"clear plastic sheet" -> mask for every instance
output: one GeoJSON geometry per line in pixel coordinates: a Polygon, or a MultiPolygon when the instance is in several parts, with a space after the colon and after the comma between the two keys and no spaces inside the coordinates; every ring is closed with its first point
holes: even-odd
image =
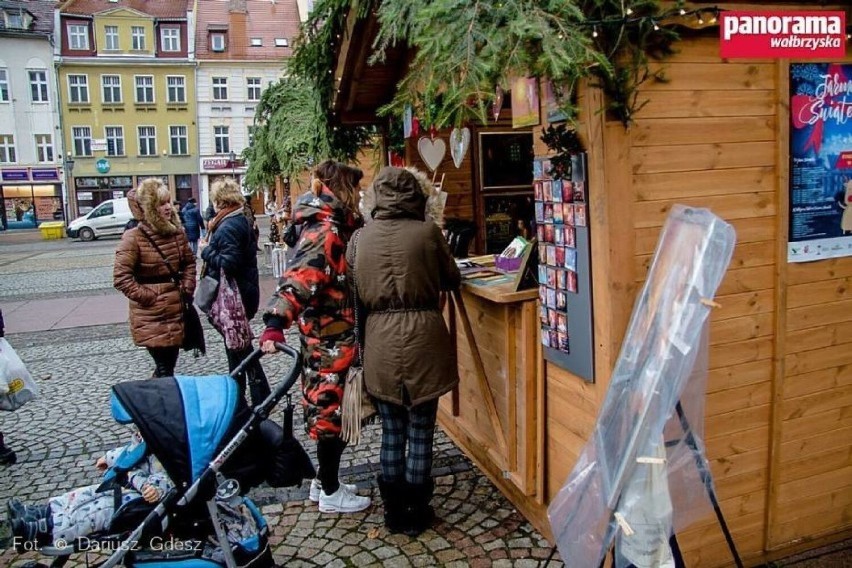
{"type": "MultiPolygon", "coordinates": [[[[675,513],[675,528],[680,529],[708,509],[695,458],[706,465],[701,439],[706,371],[706,327],[713,298],[730,261],[735,242],[733,227],[707,210],[676,205],[665,223],[644,287],[637,300],[595,429],[571,474],[547,511],[561,556],[573,568],[597,568],[617,535],[621,550],[642,552],[638,562],[664,562],[667,543],[675,513]],[[684,425],[690,427],[691,437],[682,430],[684,425]],[[697,452],[688,447],[687,441],[694,442],[697,452]],[[679,408],[686,420],[680,419],[679,408]]],[[[635,560],[616,556],[616,566],[620,568],[635,560]]]]}

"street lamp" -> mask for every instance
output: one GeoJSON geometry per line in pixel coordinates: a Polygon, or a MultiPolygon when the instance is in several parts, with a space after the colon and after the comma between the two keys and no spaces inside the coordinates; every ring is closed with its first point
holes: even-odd
{"type": "Polygon", "coordinates": [[[71,182],[75,161],[72,156],[71,152],[68,152],[64,160],[63,167],[65,174],[65,218],[66,224],[71,217],[70,210],[71,194],[73,190],[71,186],[71,182]]]}
{"type": "Polygon", "coordinates": [[[229,154],[229,157],[232,169],[232,178],[236,180],[235,171],[236,154],[232,149],[229,154]]]}

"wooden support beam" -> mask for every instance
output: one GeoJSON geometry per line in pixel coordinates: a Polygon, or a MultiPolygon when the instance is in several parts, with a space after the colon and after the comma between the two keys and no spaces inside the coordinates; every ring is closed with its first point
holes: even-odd
{"type": "Polygon", "coordinates": [[[462,298],[461,291],[453,291],[452,297],[455,301],[457,311],[463,327],[475,368],[478,382],[490,421],[494,430],[499,452],[505,459],[507,455],[507,445],[505,433],[499,417],[481,357],[462,298]]]}

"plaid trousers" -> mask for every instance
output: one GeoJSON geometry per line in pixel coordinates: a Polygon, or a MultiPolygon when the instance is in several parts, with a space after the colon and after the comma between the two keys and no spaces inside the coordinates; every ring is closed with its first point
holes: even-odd
{"type": "Polygon", "coordinates": [[[407,409],[403,406],[377,400],[377,406],[382,422],[382,441],[380,453],[382,476],[386,481],[399,481],[404,480],[411,484],[423,484],[431,477],[432,450],[438,405],[438,398],[407,409]]]}

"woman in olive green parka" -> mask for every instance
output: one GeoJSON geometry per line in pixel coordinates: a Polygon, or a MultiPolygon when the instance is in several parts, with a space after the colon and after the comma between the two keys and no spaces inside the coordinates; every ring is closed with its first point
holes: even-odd
{"type": "Polygon", "coordinates": [[[379,172],[366,200],[375,206],[367,213],[373,219],[349,243],[346,260],[354,270],[354,279],[366,316],[363,320],[364,372],[366,389],[377,399],[383,430],[379,485],[385,508],[385,523],[390,531],[416,535],[428,528],[434,514],[429,504],[434,488],[431,478],[432,446],[438,398],[458,384],[457,366],[451,339],[439,307],[440,292],[456,289],[460,282],[460,274],[440,229],[426,213],[427,196],[431,188],[427,178],[399,168],[386,167],[379,172]]]}

